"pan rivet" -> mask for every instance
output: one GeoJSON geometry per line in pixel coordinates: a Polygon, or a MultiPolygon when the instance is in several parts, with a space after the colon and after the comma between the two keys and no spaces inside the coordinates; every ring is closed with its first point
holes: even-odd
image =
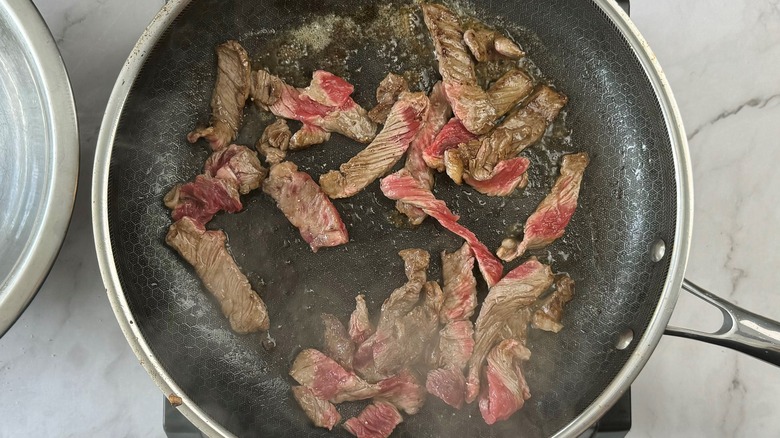
{"type": "Polygon", "coordinates": [[[657,262],[663,259],[666,249],[666,243],[661,239],[657,239],[652,245],[650,251],[650,257],[653,262],[657,262]]]}
{"type": "Polygon", "coordinates": [[[631,343],[633,339],[634,333],[632,329],[628,328],[622,330],[618,335],[616,345],[615,343],[615,348],[619,350],[623,350],[628,347],[631,343]]]}

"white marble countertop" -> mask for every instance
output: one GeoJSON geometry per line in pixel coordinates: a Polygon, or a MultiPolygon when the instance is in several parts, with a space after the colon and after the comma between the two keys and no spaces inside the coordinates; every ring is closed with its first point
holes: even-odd
{"type": "MultiPolygon", "coordinates": [[[[164,1],[158,0],[34,0],[56,38],[70,74],[79,111],[81,142],[80,189],[70,230],[57,263],[33,303],[0,342],[0,437],[33,436],[162,436],[162,396],[137,361],[121,333],[110,308],[98,270],[92,239],[89,193],[95,141],[105,105],[118,72],[136,39],[164,1]]],[[[780,320],[780,301],[776,294],[780,261],[780,204],[776,202],[780,179],[774,160],[780,158],[780,4],[777,0],[632,0],[632,17],[654,50],[672,85],[687,129],[693,163],[695,190],[695,222],[688,278],[749,309],[780,320]]],[[[780,369],[722,348],[666,336],[633,386],[633,427],[630,437],[777,436],[780,431],[780,410],[776,401],[780,388],[780,369]]],[[[674,324],[706,329],[718,324],[718,315],[693,298],[683,295],[672,319],[674,324]]]]}

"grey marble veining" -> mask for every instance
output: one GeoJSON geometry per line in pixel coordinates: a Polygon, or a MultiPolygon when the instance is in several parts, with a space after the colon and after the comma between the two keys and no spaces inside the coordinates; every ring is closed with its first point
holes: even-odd
{"type": "MultiPolygon", "coordinates": [[[[82,151],[79,192],[72,224],[59,258],[43,288],[19,321],[0,341],[0,437],[35,436],[162,436],[162,397],[135,358],[115,322],[98,271],[92,239],[89,192],[94,148],[103,110],[117,74],[131,48],[163,0],[35,0],[56,39],[70,73],[79,112],[82,151]]],[[[687,128],[694,171],[695,195],[695,222],[688,278],[743,306],[780,320],[780,300],[775,293],[780,263],[780,205],[777,201],[780,178],[775,159],[780,158],[780,4],[777,0],[633,0],[632,17],[656,53],[673,88],[687,128]]],[[[777,436],[780,431],[777,396],[780,391],[780,369],[719,347],[668,337],[664,338],[633,386],[633,437],[777,436]]],[[[719,325],[719,315],[692,297],[682,295],[672,320],[673,324],[707,329],[719,325]]]]}
{"type": "Polygon", "coordinates": [[[79,187],[71,225],[58,259],[39,293],[18,321],[0,341],[0,437],[41,436],[162,436],[162,395],[138,363],[122,334],[110,308],[98,269],[92,237],[90,192],[92,165],[96,140],[105,105],[119,71],[137,38],[162,4],[162,0],[116,1],[47,0],[35,2],[56,39],[70,76],[77,104],[80,127],[81,150],[79,187]]]}

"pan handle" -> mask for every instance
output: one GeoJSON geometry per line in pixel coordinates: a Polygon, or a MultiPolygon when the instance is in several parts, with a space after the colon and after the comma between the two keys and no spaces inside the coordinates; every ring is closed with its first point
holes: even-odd
{"type": "Polygon", "coordinates": [[[683,283],[683,289],[715,307],[721,311],[723,316],[723,323],[720,329],[713,333],[709,333],[678,327],[667,327],[664,334],[697,340],[733,349],[767,362],[776,366],[780,366],[780,323],[748,311],[737,306],[716,296],[686,279],[683,283]]]}

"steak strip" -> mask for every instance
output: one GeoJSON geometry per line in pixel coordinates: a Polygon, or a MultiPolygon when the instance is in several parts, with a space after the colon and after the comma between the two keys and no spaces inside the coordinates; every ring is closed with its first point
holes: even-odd
{"type": "Polygon", "coordinates": [[[463,41],[463,31],[460,26],[458,16],[442,5],[434,4],[423,4],[422,8],[425,23],[431,34],[439,66],[439,71],[442,76],[446,93],[455,114],[469,131],[476,134],[481,134],[488,131],[498,116],[485,91],[478,85],[474,64],[467,47],[463,41]]]}
{"type": "Polygon", "coordinates": [[[447,123],[439,132],[432,143],[423,149],[423,158],[428,166],[439,171],[445,171],[444,156],[446,151],[453,148],[457,148],[459,144],[468,142],[477,138],[477,137],[466,129],[457,117],[452,117],[447,123]]]}
{"type": "Polygon", "coordinates": [[[447,404],[457,409],[461,409],[463,405],[466,383],[463,371],[455,368],[438,368],[429,371],[427,375],[426,386],[426,390],[431,394],[445,402],[447,404]]]}
{"type": "Polygon", "coordinates": [[[503,266],[484,245],[477,238],[472,232],[457,222],[459,217],[451,212],[443,201],[436,199],[430,190],[411,177],[406,170],[403,169],[382,179],[380,186],[383,193],[392,200],[402,200],[406,203],[421,209],[427,214],[435,219],[445,228],[465,239],[475,256],[482,274],[489,286],[496,284],[501,277],[503,270],[503,266]]]}
{"type": "Polygon", "coordinates": [[[368,112],[368,117],[376,123],[383,124],[385,123],[393,105],[402,93],[409,91],[408,82],[401,76],[391,72],[381,81],[376,91],[377,105],[368,112]]]}
{"type": "Polygon", "coordinates": [[[201,224],[189,217],[185,217],[171,225],[166,237],[166,243],[173,248],[194,268],[196,273],[206,287],[220,304],[223,313],[229,320],[232,330],[240,334],[255,332],[269,329],[269,319],[265,304],[254,290],[226,248],[226,235],[221,231],[206,231],[201,224]]]}
{"type": "Polygon", "coordinates": [[[533,313],[531,323],[532,327],[539,329],[556,333],[563,329],[562,320],[564,305],[573,299],[574,293],[574,281],[568,275],[564,274],[557,277],[555,281],[555,290],[548,296],[543,298],[537,305],[537,310],[533,313]]]}
{"type": "Polygon", "coordinates": [[[234,182],[238,188],[239,194],[246,194],[260,186],[267,175],[268,171],[262,165],[257,157],[257,153],[246,147],[241,145],[231,144],[229,147],[212,153],[206,161],[204,165],[204,174],[210,177],[234,182]]]}
{"type": "Polygon", "coordinates": [[[543,248],[562,236],[577,206],[578,196],[584,171],[590,161],[586,152],[574,154],[568,154],[563,157],[559,176],[551,191],[539,205],[534,213],[526,220],[523,238],[521,242],[511,238],[505,239],[497,251],[497,255],[503,260],[510,261],[520,256],[527,250],[543,248]]]}
{"type": "Polygon", "coordinates": [[[319,248],[337,246],[348,242],[349,238],[346,228],[338,212],[328,198],[314,181],[307,173],[298,171],[296,165],[291,162],[283,162],[272,167],[270,173],[263,186],[263,191],[271,196],[292,225],[299,229],[301,236],[310,246],[313,252],[317,252],[319,248]]]}
{"type": "Polygon", "coordinates": [[[243,207],[238,193],[245,194],[259,186],[267,175],[267,171],[261,164],[255,152],[244,146],[232,144],[228,147],[214,152],[208,158],[204,166],[204,174],[198,176],[191,182],[174,186],[164,197],[164,204],[172,210],[172,217],[175,222],[184,217],[190,217],[201,225],[208,223],[217,212],[222,211],[233,213],[240,211],[243,207]]]}
{"type": "Polygon", "coordinates": [[[473,273],[474,259],[471,248],[468,243],[464,243],[460,249],[452,253],[441,252],[444,301],[440,317],[441,322],[445,324],[450,322],[469,319],[473,314],[477,304],[476,280],[473,273]]]}
{"type": "MultiPolygon", "coordinates": [[[[519,70],[513,70],[507,73],[487,92],[478,85],[474,63],[470,55],[457,15],[442,5],[432,4],[424,4],[422,8],[425,23],[431,34],[446,93],[455,114],[461,121],[467,130],[477,135],[486,133],[492,129],[495,122],[524,98],[531,90],[532,83],[530,78],[519,70]]],[[[499,48],[505,53],[516,56],[519,49],[506,38],[500,37],[499,48]]],[[[476,37],[477,33],[471,32],[469,37],[476,37]]],[[[469,38],[473,43],[475,38],[469,38]]]]}
{"type": "Polygon", "coordinates": [[[243,208],[240,198],[236,181],[217,178],[212,178],[206,175],[198,175],[194,181],[184,184],[177,184],[164,197],[164,204],[172,210],[172,217],[175,222],[188,216],[202,226],[209,222],[219,210],[234,213],[239,211],[243,208]]]}
{"type": "Polygon", "coordinates": [[[362,400],[370,398],[379,393],[379,386],[369,383],[359,377],[352,372],[346,370],[332,359],[315,349],[305,349],[299,353],[294,361],[289,374],[298,383],[309,388],[317,398],[336,404],[348,401],[362,400]]]}
{"type": "Polygon", "coordinates": [[[490,196],[508,196],[517,188],[524,188],[528,182],[528,177],[526,172],[530,164],[530,160],[524,157],[517,157],[499,162],[494,168],[490,177],[484,180],[478,180],[473,178],[468,174],[463,175],[464,181],[480,193],[490,196]]]}
{"type": "Polygon", "coordinates": [[[525,401],[531,397],[530,390],[522,372],[522,363],[530,359],[531,353],[521,342],[515,339],[505,339],[493,348],[487,357],[486,376],[486,383],[479,400],[479,407],[483,418],[487,424],[491,424],[508,419],[512,414],[523,407],[525,401]]]}
{"type": "Polygon", "coordinates": [[[364,295],[359,295],[355,297],[356,303],[356,307],[350,316],[348,333],[354,344],[359,345],[363,343],[375,330],[369,319],[369,315],[364,295]]]}
{"type": "Polygon", "coordinates": [[[403,421],[403,418],[393,405],[381,401],[377,401],[368,406],[356,417],[348,419],[345,423],[344,426],[349,432],[359,438],[388,438],[397,425],[403,421]]]}
{"type": "MultiPolygon", "coordinates": [[[[416,138],[412,141],[408,150],[405,166],[410,175],[420,182],[420,184],[432,190],[434,183],[434,179],[432,169],[428,167],[423,157],[424,151],[434,140],[436,136],[451,116],[451,110],[446,98],[441,82],[437,82],[434,86],[429,97],[429,107],[423,125],[416,138]]],[[[402,201],[396,201],[396,209],[408,217],[412,225],[419,225],[428,216],[421,209],[407,204],[402,201]]]]}
{"type": "Polygon", "coordinates": [[[465,399],[466,389],[466,380],[464,376],[464,368],[472,356],[474,345],[474,334],[472,322],[467,319],[448,323],[439,331],[439,342],[436,352],[436,359],[438,368],[428,371],[426,383],[426,389],[430,393],[456,409],[460,409],[465,399]]]}
{"type": "Polygon", "coordinates": [[[284,161],[291,142],[291,131],[287,123],[284,119],[277,119],[276,121],[265,128],[260,139],[257,144],[256,148],[265,156],[266,163],[273,165],[284,161]]]}
{"type": "Polygon", "coordinates": [[[355,354],[353,365],[360,374],[371,381],[375,381],[393,374],[397,371],[413,363],[423,354],[426,343],[435,333],[438,326],[438,315],[444,298],[441,290],[435,282],[426,282],[426,272],[430,258],[428,252],[418,249],[408,249],[398,252],[404,261],[405,271],[408,281],[402,286],[393,291],[382,305],[376,331],[359,346],[355,354]],[[425,292],[421,300],[421,292],[425,292]]]}
{"type": "Polygon", "coordinates": [[[465,378],[462,371],[472,355],[474,344],[474,334],[472,322],[468,319],[473,315],[477,303],[476,280],[473,275],[474,259],[471,249],[466,242],[458,251],[449,254],[442,252],[442,274],[444,286],[444,302],[440,315],[440,321],[446,325],[439,331],[439,341],[435,354],[435,366],[440,367],[428,372],[426,386],[429,392],[459,410],[464,402],[465,390],[465,378]]]}
{"type": "Polygon", "coordinates": [[[529,317],[528,308],[553,282],[553,276],[550,267],[539,262],[536,258],[532,257],[509,273],[491,288],[482,305],[475,327],[475,346],[469,364],[466,399],[469,403],[476,399],[480,388],[480,377],[483,363],[490,350],[499,342],[505,339],[516,339],[524,342],[529,317]]]}
{"type": "Polygon", "coordinates": [[[349,336],[346,329],[340,321],[332,314],[322,313],[321,318],[323,323],[324,353],[335,361],[347,370],[351,370],[355,346],[349,336]]]}
{"type": "MultiPolygon", "coordinates": [[[[361,376],[372,381],[378,381],[385,376],[377,371],[375,361],[375,350],[386,348],[383,341],[390,339],[395,321],[410,312],[419,301],[420,294],[427,277],[426,272],[429,262],[429,254],[425,251],[417,249],[408,249],[398,252],[404,261],[405,271],[408,281],[402,286],[394,290],[382,305],[377,326],[363,342],[359,344],[354,355],[353,366],[361,376]]],[[[359,301],[355,312],[363,312],[359,301]]]]}
{"type": "Polygon", "coordinates": [[[400,159],[420,130],[428,107],[428,99],[423,93],[406,93],[394,104],[383,128],[373,141],[364,149],[346,163],[342,164],[338,171],[331,171],[321,176],[319,181],[323,191],[333,198],[344,198],[353,196],[375,180],[388,172],[400,159]]]}
{"type": "Polygon", "coordinates": [[[304,386],[292,386],[293,396],[304,411],[309,419],[313,422],[315,426],[325,428],[331,430],[341,420],[341,416],[336,409],[334,405],[327,401],[317,398],[311,390],[304,386]]]}
{"type": "Polygon", "coordinates": [[[470,29],[464,32],[464,42],[478,62],[482,62],[504,58],[511,59],[519,59],[526,55],[520,47],[508,38],[493,30],[481,29],[470,29]]]}
{"type": "Polygon", "coordinates": [[[487,91],[487,96],[491,104],[495,109],[498,118],[506,114],[533,91],[533,81],[529,76],[519,69],[511,69],[494,82],[487,91]]]}
{"type": "Polygon", "coordinates": [[[244,107],[249,96],[251,83],[250,79],[251,67],[248,54],[242,46],[236,41],[230,40],[216,47],[217,59],[217,78],[211,101],[211,126],[204,128],[198,128],[188,134],[187,138],[190,143],[194,143],[201,138],[206,138],[212,150],[217,151],[227,146],[236,138],[241,122],[244,107]]]}
{"type": "Polygon", "coordinates": [[[312,145],[315,140],[326,141],[328,132],[336,132],[363,143],[368,143],[374,138],[376,126],[368,117],[366,111],[351,99],[350,95],[354,90],[353,86],[340,77],[321,70],[315,71],[309,87],[300,90],[287,84],[279,78],[263,70],[252,72],[252,88],[251,95],[255,105],[262,109],[271,111],[275,116],[302,121],[305,131],[297,137],[294,134],[290,144],[291,149],[298,149],[312,145]]]}
{"type": "Polygon", "coordinates": [[[398,373],[375,383],[369,383],[352,372],[347,370],[329,357],[315,349],[305,349],[299,353],[294,361],[289,374],[295,381],[311,390],[312,395],[319,400],[337,404],[344,402],[362,400],[373,398],[386,401],[410,414],[417,413],[424,403],[425,399],[425,391],[413,373],[407,369],[403,369],[398,373]]]}
{"type": "Polygon", "coordinates": [[[449,176],[458,184],[467,175],[475,180],[488,180],[495,176],[495,168],[500,162],[517,157],[522,150],[540,140],[548,127],[555,119],[567,101],[565,96],[546,86],[541,86],[528,100],[524,106],[513,111],[506,117],[498,127],[489,134],[467,143],[460,144],[457,149],[448,149],[445,154],[445,167],[449,176]]]}

